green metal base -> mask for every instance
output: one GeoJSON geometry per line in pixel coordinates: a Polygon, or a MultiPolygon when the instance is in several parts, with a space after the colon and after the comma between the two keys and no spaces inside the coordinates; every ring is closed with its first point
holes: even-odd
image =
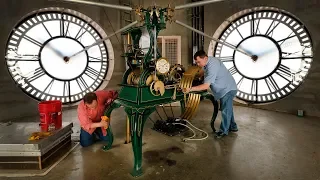
{"type": "MultiPolygon", "coordinates": [[[[147,87],[142,87],[124,86],[120,92],[118,99],[116,99],[106,111],[105,114],[106,116],[110,117],[112,111],[117,108],[123,106],[126,113],[129,119],[130,127],[130,131],[132,144],[132,148],[134,153],[134,162],[133,169],[131,173],[132,177],[138,177],[143,174],[142,167],[142,138],[144,125],[149,116],[155,111],[158,105],[170,103],[180,101],[182,113],[185,108],[184,98],[183,93],[177,92],[176,99],[173,101],[172,96],[173,92],[168,91],[162,96],[152,96],[149,91],[147,87]]],[[[214,99],[213,95],[207,92],[199,92],[203,98],[211,100],[214,106],[214,110],[213,115],[211,119],[211,126],[214,131],[214,122],[218,113],[218,103],[214,99]]],[[[107,146],[102,149],[107,150],[112,147],[107,146]]]]}
{"type": "Polygon", "coordinates": [[[141,167],[139,170],[133,170],[130,174],[134,177],[138,177],[143,175],[143,172],[141,167]]]}
{"type": "Polygon", "coordinates": [[[201,95],[206,99],[209,99],[212,103],[214,107],[214,109],[210,124],[213,131],[214,133],[216,130],[214,126],[214,123],[217,116],[218,115],[219,107],[218,101],[215,100],[214,96],[210,93],[207,92],[201,95]]]}
{"type": "Polygon", "coordinates": [[[107,136],[108,140],[107,144],[102,147],[103,152],[104,151],[109,151],[107,150],[111,149],[114,139],[113,133],[112,130],[110,123],[109,126],[107,130],[107,136]]]}

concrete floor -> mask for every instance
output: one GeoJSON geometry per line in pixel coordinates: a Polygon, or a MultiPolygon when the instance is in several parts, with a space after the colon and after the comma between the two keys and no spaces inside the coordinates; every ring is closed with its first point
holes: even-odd
{"type": "MultiPolygon", "coordinates": [[[[239,132],[230,134],[222,139],[215,139],[209,125],[212,109],[207,101],[201,103],[197,114],[192,121],[195,126],[209,133],[209,137],[202,141],[181,142],[182,136],[169,137],[150,129],[153,125],[152,121],[147,121],[143,138],[143,163],[144,175],[138,179],[166,180],[175,179],[191,180],[196,178],[203,180],[210,179],[229,180],[273,180],[277,179],[292,180],[320,180],[320,120],[316,118],[302,118],[291,115],[242,107],[235,107],[235,118],[239,128],[239,132]]],[[[44,177],[26,178],[32,180],[44,179],[49,180],[94,180],[111,179],[115,180],[134,179],[129,174],[133,164],[133,156],[131,144],[124,144],[125,136],[125,115],[123,109],[119,108],[112,113],[112,124],[115,137],[115,141],[111,150],[103,153],[100,142],[88,148],[78,147],[44,177]]],[[[75,129],[78,128],[75,111],[64,112],[64,120],[68,118],[75,121],[75,129]]],[[[220,112],[215,125],[219,127],[221,119],[220,112]]],[[[0,178],[4,179],[27,179],[25,178],[0,178]]]]}

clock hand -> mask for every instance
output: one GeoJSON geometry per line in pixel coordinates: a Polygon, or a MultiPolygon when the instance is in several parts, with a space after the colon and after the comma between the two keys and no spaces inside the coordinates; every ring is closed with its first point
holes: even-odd
{"type": "Polygon", "coordinates": [[[82,50],[68,57],[65,57],[64,59],[65,61],[68,60],[73,57],[83,52],[88,50],[90,48],[96,45],[101,43],[106,40],[110,38],[116,34],[125,30],[134,25],[138,23],[138,21],[135,21],[126,26],[120,29],[109,36],[106,37],[97,41],[91,45],[90,45],[86,47],[82,50]]]}
{"type": "Polygon", "coordinates": [[[191,30],[195,32],[211,39],[224,45],[228,47],[244,54],[250,57],[254,60],[258,59],[256,55],[252,55],[242,49],[238,48],[237,48],[231,44],[227,43],[228,42],[223,42],[220,40],[212,37],[202,32],[187,25],[177,20],[174,21],[174,22],[191,30]]]}
{"type": "Polygon", "coordinates": [[[50,49],[57,55],[62,58],[63,57],[65,56],[59,51],[54,48],[50,45],[50,41],[46,46],[50,49]]]}
{"type": "MultiPolygon", "coordinates": [[[[49,44],[53,41],[48,42],[46,45],[45,43],[45,47],[47,47],[53,51],[56,55],[62,58],[65,56],[60,52],[57,50],[55,49],[57,48],[53,48],[52,44],[49,44]]],[[[44,42],[47,40],[40,38],[41,41],[44,42]]]]}

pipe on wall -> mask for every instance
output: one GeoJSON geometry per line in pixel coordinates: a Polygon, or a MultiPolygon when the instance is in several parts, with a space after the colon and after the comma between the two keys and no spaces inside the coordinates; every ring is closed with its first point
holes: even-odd
{"type": "MultiPolygon", "coordinates": [[[[192,8],[192,27],[202,32],[204,32],[204,6],[198,6],[192,8]]],[[[191,49],[192,64],[194,64],[193,55],[199,50],[204,50],[204,36],[192,31],[192,51],[191,49]]],[[[192,0],[192,2],[196,2],[200,0],[192,0]]]]}

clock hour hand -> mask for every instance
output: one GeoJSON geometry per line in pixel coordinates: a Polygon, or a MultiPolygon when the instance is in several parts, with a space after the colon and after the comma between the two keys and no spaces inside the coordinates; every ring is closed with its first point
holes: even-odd
{"type": "Polygon", "coordinates": [[[138,23],[138,21],[135,21],[131,23],[115,32],[108,36],[104,38],[97,41],[91,45],[90,45],[86,47],[82,50],[68,57],[64,57],[64,60],[67,61],[71,58],[85,51],[86,51],[92,47],[103,42],[104,41],[110,38],[118,33],[123,31],[138,23]]]}
{"type": "Polygon", "coordinates": [[[46,47],[47,47],[53,51],[56,55],[62,58],[65,56],[59,51],[54,48],[53,47],[50,43],[50,41],[47,45],[46,43],[46,47]]]}

